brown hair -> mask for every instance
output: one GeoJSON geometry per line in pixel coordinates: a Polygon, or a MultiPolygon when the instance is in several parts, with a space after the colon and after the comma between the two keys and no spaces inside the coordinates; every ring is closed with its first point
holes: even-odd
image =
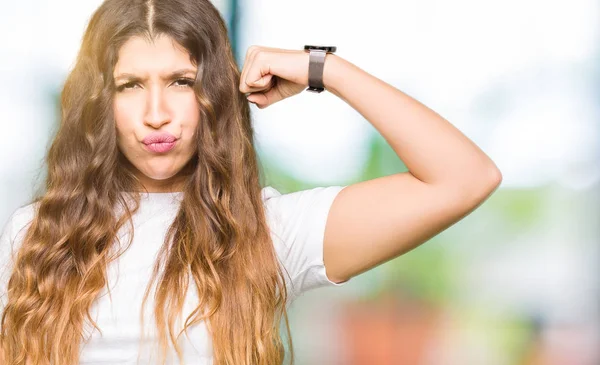
{"type": "Polygon", "coordinates": [[[35,215],[18,251],[8,285],[8,301],[1,319],[0,343],[5,365],[40,364],[77,365],[86,321],[100,331],[90,314],[90,307],[107,282],[107,265],[127,249],[116,250],[119,230],[139,208],[139,196],[134,193],[134,206],[130,207],[125,193],[143,190],[117,145],[112,102],[115,91],[113,72],[120,46],[132,36],[142,36],[151,40],[160,35],[168,35],[186,49],[198,71],[194,88],[201,116],[197,131],[197,153],[182,171],[185,183],[181,204],[163,244],[144,298],[144,304],[153,285],[157,283],[154,312],[163,364],[170,341],[181,359],[174,322],[180,313],[192,277],[199,300],[196,310],[185,320],[184,330],[204,319],[212,339],[215,364],[241,365],[282,364],[285,352],[279,328],[283,317],[293,363],[293,352],[286,308],[287,294],[283,272],[278,263],[269,232],[261,196],[261,175],[255,149],[248,102],[238,88],[240,76],[222,17],[209,0],[106,0],[94,13],[87,27],[76,63],[67,78],[61,96],[61,122],[46,159],[48,170],[44,192],[37,194],[35,215]]]}

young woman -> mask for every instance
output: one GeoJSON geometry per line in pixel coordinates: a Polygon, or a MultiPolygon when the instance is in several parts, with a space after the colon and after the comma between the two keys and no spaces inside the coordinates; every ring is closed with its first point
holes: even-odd
{"type": "Polygon", "coordinates": [[[3,364],[98,364],[169,363],[178,360],[186,364],[281,365],[285,353],[279,326],[283,318],[289,335],[286,305],[310,288],[343,284],[353,277],[411,250],[468,214],[496,189],[502,178],[494,163],[471,141],[429,108],[331,52],[325,56],[322,77],[324,87],[362,114],[387,140],[410,171],[346,186],[323,187],[282,195],[271,187],[261,187],[248,102],[254,103],[261,109],[303,91],[309,84],[309,53],[304,50],[286,50],[255,46],[249,48],[241,73],[233,57],[224,22],[209,0],[106,0],[94,14],[86,30],[78,59],[63,88],[61,99],[61,123],[47,156],[48,172],[45,190],[30,204],[16,210],[5,227],[0,242],[2,312],[0,338],[3,364]]]}

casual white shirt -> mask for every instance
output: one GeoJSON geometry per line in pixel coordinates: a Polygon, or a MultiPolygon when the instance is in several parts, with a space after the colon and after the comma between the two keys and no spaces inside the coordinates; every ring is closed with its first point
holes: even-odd
{"type": "MultiPolygon", "coordinates": [[[[151,294],[147,300],[144,323],[144,342],[140,344],[141,330],[139,315],[144,292],[148,284],[158,251],[164,241],[167,230],[174,219],[184,194],[179,193],[143,193],[138,212],[133,216],[134,238],[130,247],[107,268],[110,297],[106,289],[101,293],[92,306],[91,313],[102,333],[90,326],[85,328],[87,341],[81,344],[80,364],[136,364],[139,354],[139,364],[155,364],[157,360],[155,350],[155,324],[151,315],[154,305],[151,294]]],[[[308,290],[326,286],[340,286],[346,283],[333,283],[326,275],[323,260],[323,239],[328,213],[334,198],[345,186],[320,187],[281,195],[274,187],[263,187],[261,193],[277,257],[285,270],[289,297],[288,304],[308,290]]],[[[0,314],[7,301],[6,288],[8,279],[13,268],[14,256],[33,217],[35,205],[31,204],[15,210],[5,225],[0,238],[0,314]]],[[[202,321],[180,336],[180,343],[184,356],[184,364],[212,364],[212,344],[205,325],[202,321]]],[[[184,304],[183,319],[196,307],[198,300],[192,280],[184,304]]],[[[129,242],[128,224],[124,224],[120,235],[121,243],[129,242]]],[[[173,350],[167,363],[177,363],[173,350]]]]}

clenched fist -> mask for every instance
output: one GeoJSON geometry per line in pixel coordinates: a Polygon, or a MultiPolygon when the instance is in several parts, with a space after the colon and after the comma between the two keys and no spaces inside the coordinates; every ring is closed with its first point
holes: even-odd
{"type": "Polygon", "coordinates": [[[279,101],[299,93],[308,86],[309,53],[303,50],[290,50],[264,47],[252,45],[247,51],[241,75],[239,90],[243,93],[249,94],[247,99],[262,109],[279,101]]]}

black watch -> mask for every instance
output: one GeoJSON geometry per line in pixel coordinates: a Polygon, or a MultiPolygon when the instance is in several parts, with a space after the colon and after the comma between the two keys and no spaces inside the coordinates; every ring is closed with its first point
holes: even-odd
{"type": "Polygon", "coordinates": [[[304,45],[304,50],[310,52],[309,62],[308,79],[309,87],[305,90],[308,91],[319,93],[324,90],[323,78],[323,74],[325,58],[327,53],[333,53],[337,50],[335,46],[304,45]]]}

